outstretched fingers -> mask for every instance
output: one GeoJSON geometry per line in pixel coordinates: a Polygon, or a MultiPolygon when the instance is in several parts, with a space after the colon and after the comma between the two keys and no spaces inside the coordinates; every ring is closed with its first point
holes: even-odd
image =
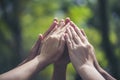
{"type": "Polygon", "coordinates": [[[70,26],[70,30],[72,34],[73,40],[76,44],[79,44],[81,41],[78,35],[75,30],[71,27],[70,26]]]}
{"type": "Polygon", "coordinates": [[[63,20],[62,18],[59,22],[58,27],[62,28],[65,24],[64,18],[63,20]]]}
{"type": "Polygon", "coordinates": [[[45,38],[55,27],[58,23],[58,19],[56,18],[55,18],[52,24],[48,30],[46,30],[48,31],[44,33],[43,38],[45,38]]]}
{"type": "Polygon", "coordinates": [[[65,40],[67,44],[68,49],[72,49],[72,43],[68,34],[66,32],[65,36],[65,40]]]}
{"type": "Polygon", "coordinates": [[[34,54],[37,54],[38,51],[42,40],[43,39],[43,35],[41,34],[40,34],[37,41],[36,42],[31,51],[33,55],[34,54]]]}
{"type": "Polygon", "coordinates": [[[63,35],[60,37],[59,46],[58,48],[60,52],[63,52],[65,46],[65,42],[64,35],[63,35]]]}
{"type": "Polygon", "coordinates": [[[86,39],[85,34],[83,30],[81,30],[76,26],[78,25],[76,25],[71,21],[70,23],[72,27],[73,27],[75,31],[78,35],[83,43],[84,41],[85,43],[86,39]]]}
{"type": "Polygon", "coordinates": [[[70,18],[68,16],[65,20],[65,24],[68,24],[70,22],[70,18]]]}
{"type": "Polygon", "coordinates": [[[87,36],[84,30],[85,29],[80,29],[81,33],[82,31],[83,37],[84,35],[87,39],[87,36]]]}

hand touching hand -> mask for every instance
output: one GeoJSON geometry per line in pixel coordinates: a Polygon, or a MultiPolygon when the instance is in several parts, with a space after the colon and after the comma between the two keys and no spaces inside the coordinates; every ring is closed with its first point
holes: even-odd
{"type": "Polygon", "coordinates": [[[101,74],[95,69],[94,64],[94,50],[92,46],[88,41],[86,36],[85,35],[83,31],[79,30],[79,28],[75,26],[72,26],[73,23],[71,21],[71,25],[68,29],[67,27],[67,32],[65,36],[65,37],[67,44],[69,52],[69,56],[72,63],[76,70],[81,76],[83,80],[105,80],[101,74]],[[92,75],[91,73],[92,71],[92,75]],[[95,76],[97,77],[94,77],[95,76]]]}
{"type": "MultiPolygon", "coordinates": [[[[61,58],[57,60],[54,64],[55,66],[59,65],[58,66],[62,65],[63,66],[67,66],[67,65],[70,61],[68,53],[68,49],[66,45],[65,44],[65,48],[63,53],[61,57],[59,57],[61,58]]],[[[66,24],[62,27],[64,27],[63,30],[64,31],[66,31],[67,28],[70,24],[70,18],[66,18],[64,22],[62,23],[66,24]]]]}
{"type": "Polygon", "coordinates": [[[67,28],[67,32],[66,37],[65,37],[67,42],[69,53],[70,58],[73,63],[74,66],[78,67],[79,65],[79,67],[85,64],[92,65],[93,65],[93,54],[92,50],[93,50],[92,46],[90,44],[87,39],[77,27],[74,27],[74,29],[71,25],[71,27],[67,28]]]}
{"type": "Polygon", "coordinates": [[[59,20],[55,19],[54,19],[52,24],[48,30],[42,35],[41,33],[38,38],[38,39],[35,44],[30,51],[30,53],[26,59],[18,65],[18,66],[22,65],[27,62],[31,60],[37,56],[41,50],[41,48],[40,50],[42,40],[49,35],[50,31],[54,29],[53,28],[57,25],[57,21],[59,20]]]}
{"type": "Polygon", "coordinates": [[[63,20],[62,19],[59,23],[59,25],[56,25],[54,28],[47,37],[43,40],[41,49],[40,56],[42,56],[43,59],[44,57],[45,61],[46,59],[48,64],[54,62],[58,59],[59,59],[62,54],[63,54],[65,43],[64,36],[64,32],[66,31],[62,31],[65,29],[63,29],[64,27],[63,26],[65,25],[63,20]]]}
{"type": "MultiPolygon", "coordinates": [[[[53,73],[52,80],[66,80],[66,75],[67,65],[70,61],[69,57],[68,52],[67,46],[65,45],[64,51],[60,58],[56,61],[54,63],[54,69],[53,73]]],[[[69,21],[70,23],[70,19],[69,18],[65,18],[67,19],[62,23],[66,24],[62,27],[64,27],[63,30],[64,31],[66,31],[66,28],[70,25],[69,21]]]]}

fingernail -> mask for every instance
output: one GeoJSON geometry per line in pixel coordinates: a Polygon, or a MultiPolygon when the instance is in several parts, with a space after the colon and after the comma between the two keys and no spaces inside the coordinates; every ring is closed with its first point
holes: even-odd
{"type": "Polygon", "coordinates": [[[68,17],[65,19],[70,20],[70,18],[68,17]]]}

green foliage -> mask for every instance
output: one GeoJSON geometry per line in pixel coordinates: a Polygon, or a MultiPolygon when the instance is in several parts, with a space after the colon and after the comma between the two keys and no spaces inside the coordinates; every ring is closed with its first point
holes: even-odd
{"type": "MultiPolygon", "coordinates": [[[[82,5],[75,5],[77,4],[73,3],[73,0],[32,0],[30,1],[29,1],[25,4],[20,16],[20,24],[22,28],[22,37],[23,41],[22,45],[24,49],[24,56],[26,56],[37,39],[39,34],[41,33],[42,34],[49,28],[52,22],[54,17],[62,18],[69,17],[70,17],[73,22],[80,28],[83,28],[85,31],[89,41],[94,46],[96,53],[97,58],[100,63],[100,65],[106,68],[108,66],[108,62],[105,56],[105,54],[101,47],[101,43],[102,37],[100,32],[93,27],[95,26],[89,26],[87,23],[90,19],[94,17],[93,12],[90,7],[89,7],[86,5],[80,6],[82,5]]],[[[8,41],[12,41],[12,35],[10,31],[6,28],[7,24],[2,20],[0,20],[0,29],[1,31],[5,36],[8,41]]],[[[51,77],[53,70],[53,66],[51,65],[44,70],[40,73],[40,77],[41,76],[43,80],[49,80],[51,77]]],[[[67,80],[74,80],[74,79],[76,72],[71,64],[68,65],[67,74],[67,80]]],[[[10,58],[12,58],[12,55],[8,53],[10,51],[9,47],[1,43],[0,45],[2,45],[1,50],[1,52],[5,53],[2,55],[5,56],[9,63],[10,58]]],[[[117,44],[118,40],[116,35],[114,31],[112,29],[109,36],[110,38],[110,40],[113,45],[117,44]]],[[[120,49],[118,48],[117,47],[116,52],[118,57],[120,57],[120,53],[119,55],[120,49]]],[[[90,0],[91,3],[92,1],[95,5],[96,4],[96,1],[94,0],[90,0]]],[[[113,0],[110,0],[110,4],[112,4],[113,0]]],[[[95,7],[97,6],[93,6],[95,7]]],[[[23,2],[24,4],[24,1],[23,2]]]]}
{"type": "Polygon", "coordinates": [[[89,8],[86,6],[72,6],[70,7],[69,8],[69,15],[74,22],[76,22],[76,24],[84,23],[85,22],[91,17],[92,17],[92,13],[90,9],[91,8],[89,8]]]}
{"type": "MultiPolygon", "coordinates": [[[[24,13],[21,18],[21,20],[23,32],[22,31],[23,37],[23,42],[24,48],[26,51],[26,53],[28,49],[29,50],[37,38],[38,34],[41,33],[43,34],[50,26],[49,26],[52,22],[54,14],[55,13],[56,15],[56,9],[60,10],[61,6],[57,3],[53,2],[49,3],[47,2],[42,3],[44,4],[39,5],[36,3],[31,3],[32,7],[31,8],[33,9],[30,9],[30,13],[24,13]],[[51,14],[46,14],[49,13],[51,14]]],[[[87,20],[93,16],[91,10],[86,6],[76,6],[72,5],[74,6],[68,6],[68,11],[67,13],[63,13],[64,15],[68,15],[75,23],[76,24],[81,28],[81,27],[84,28],[89,40],[94,46],[97,54],[96,54],[98,59],[101,64],[101,65],[106,66],[107,64],[107,63],[103,54],[105,54],[100,50],[99,49],[99,48],[101,41],[100,33],[93,28],[87,28],[86,21],[87,23],[87,20]]],[[[72,65],[70,64],[68,68],[67,77],[68,75],[67,79],[69,80],[73,80],[71,79],[74,78],[75,73],[76,73],[72,65]]],[[[52,71],[52,66],[49,66],[49,67],[45,69],[45,70],[40,73],[40,74],[42,77],[47,76],[49,77],[45,79],[49,79],[51,77],[52,71]]],[[[56,16],[59,17],[61,16],[56,16]]]]}

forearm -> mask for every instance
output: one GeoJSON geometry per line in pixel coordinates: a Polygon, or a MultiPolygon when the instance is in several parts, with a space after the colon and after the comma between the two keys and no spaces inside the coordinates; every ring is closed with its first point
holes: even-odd
{"type": "Polygon", "coordinates": [[[85,65],[81,67],[77,69],[77,70],[79,74],[82,78],[84,80],[105,80],[103,76],[92,66],[85,65]]]}
{"type": "Polygon", "coordinates": [[[52,80],[66,80],[66,71],[67,65],[63,65],[57,66],[59,65],[54,65],[54,69],[53,73],[52,80]]]}
{"type": "Polygon", "coordinates": [[[35,57],[34,59],[16,68],[12,70],[1,75],[0,76],[0,80],[29,80],[31,78],[37,73],[45,67],[45,65],[43,59],[38,59],[38,57],[35,57]]]}
{"type": "Polygon", "coordinates": [[[100,68],[98,70],[101,75],[107,80],[116,80],[116,79],[106,72],[104,69],[100,68]]]}

